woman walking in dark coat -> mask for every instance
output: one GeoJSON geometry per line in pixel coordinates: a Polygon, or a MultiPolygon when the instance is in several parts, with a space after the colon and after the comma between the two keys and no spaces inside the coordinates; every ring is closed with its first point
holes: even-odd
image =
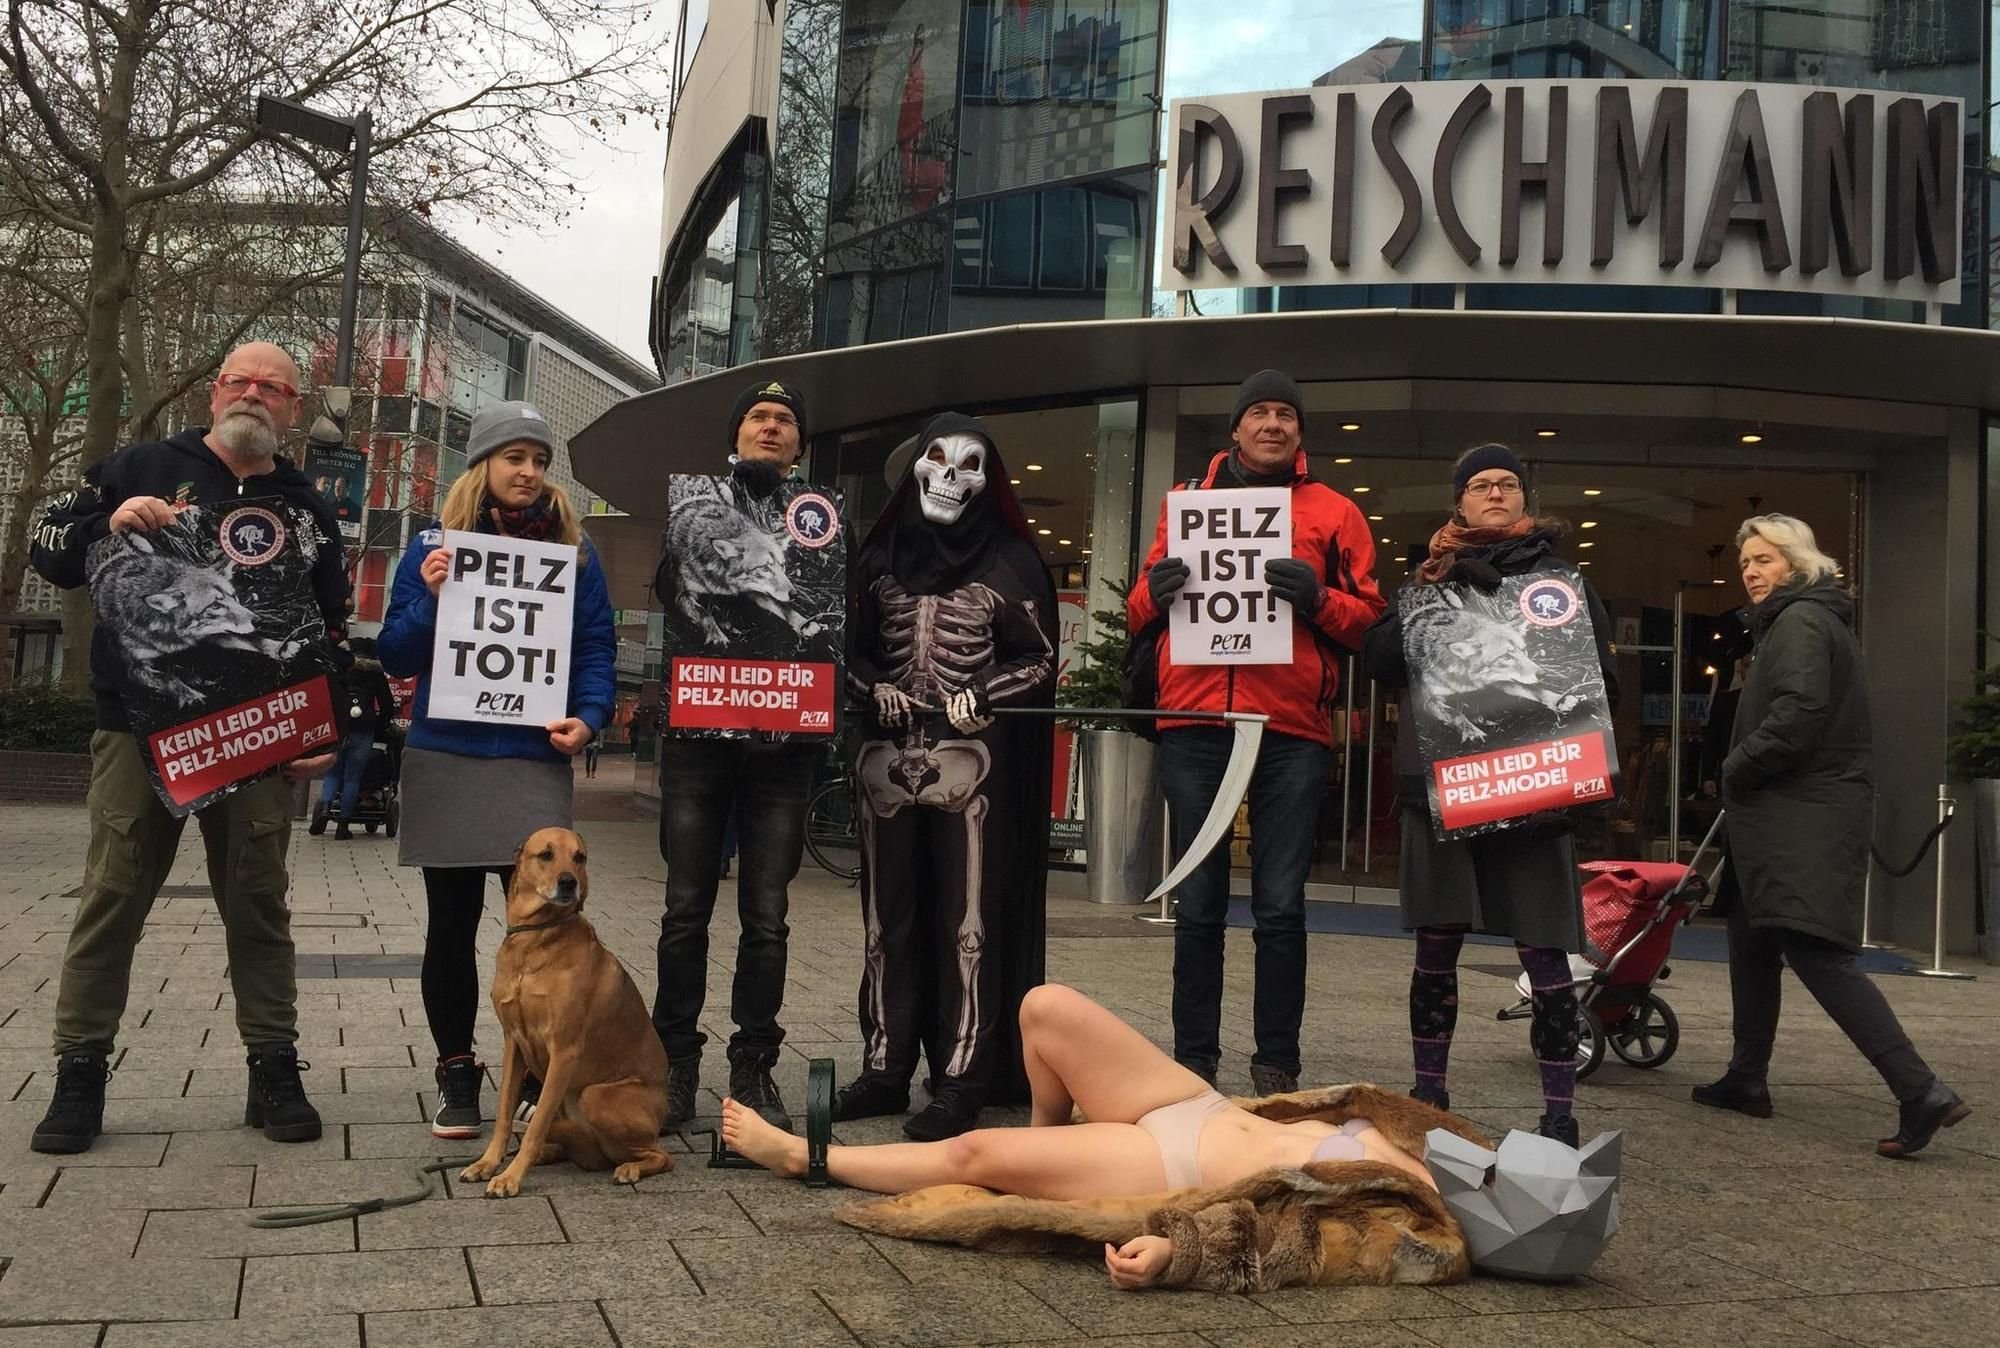
{"type": "MultiPolygon", "coordinates": [[[[1417,950],[1409,997],[1416,1098],[1448,1110],[1447,1068],[1458,1005],[1457,964],[1464,936],[1471,930],[1511,937],[1532,986],[1531,1044],[1540,1064],[1545,1112],[1537,1131],[1575,1147],[1579,1130],[1573,1115],[1579,1023],[1568,954],[1583,946],[1581,895],[1568,821],[1558,813],[1530,816],[1510,828],[1465,839],[1438,842],[1429,821],[1424,769],[1407,705],[1396,747],[1398,792],[1402,807],[1400,892],[1404,926],[1416,930],[1417,950]]],[[[1469,451],[1454,465],[1454,514],[1431,540],[1428,557],[1408,584],[1471,585],[1490,592],[1506,577],[1562,567],[1553,550],[1564,527],[1528,514],[1527,471],[1508,447],[1489,443],[1469,451]]],[[[1367,635],[1363,656],[1370,675],[1389,688],[1405,688],[1424,671],[1407,663],[1399,608],[1393,604],[1367,635]]],[[[1616,684],[1608,640],[1609,619],[1592,589],[1583,584],[1607,694],[1615,700],[1616,684]]]]}
{"type": "Polygon", "coordinates": [[[1770,513],[1746,519],[1738,530],[1739,563],[1750,606],[1743,615],[1755,645],[1720,779],[1728,823],[1727,863],[1718,904],[1728,912],[1734,1053],[1726,1075],[1691,1092],[1695,1102],[1765,1118],[1773,1111],[1766,1078],[1779,1017],[1782,959],[1882,1076],[1901,1106],[1898,1131],[1877,1143],[1878,1154],[1901,1159],[1923,1149],[1939,1129],[1961,1123],[1971,1109],[1923,1062],[1878,988],[1856,966],[1872,818],[1870,719],[1860,653],[1852,631],[1854,607],[1831,558],[1819,550],[1811,527],[1792,517],[1770,513]]]}

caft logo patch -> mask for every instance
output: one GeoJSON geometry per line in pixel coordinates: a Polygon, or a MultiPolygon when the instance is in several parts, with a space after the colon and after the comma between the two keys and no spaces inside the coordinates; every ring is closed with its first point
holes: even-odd
{"type": "Polygon", "coordinates": [[[1520,609],[1527,622],[1537,627],[1560,627],[1572,621],[1579,609],[1580,601],[1577,591],[1565,581],[1553,578],[1535,580],[1522,590],[1519,602],[1520,609]]]}
{"type": "Polygon", "coordinates": [[[792,499],[785,511],[785,527],[791,538],[802,546],[815,550],[827,546],[837,538],[839,530],[838,514],[830,499],[816,492],[804,492],[792,499]]]}
{"type": "Polygon", "coordinates": [[[233,511],[224,517],[220,529],[220,543],[225,554],[240,566],[259,566],[271,561],[283,548],[286,537],[286,528],[279,516],[271,510],[255,506],[247,506],[233,511]]]}

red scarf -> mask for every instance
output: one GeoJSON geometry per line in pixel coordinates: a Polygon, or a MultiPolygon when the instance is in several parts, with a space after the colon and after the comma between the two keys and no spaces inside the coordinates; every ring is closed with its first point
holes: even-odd
{"type": "Polygon", "coordinates": [[[1482,548],[1526,536],[1538,527],[1535,517],[1525,515],[1509,526],[1489,527],[1464,526],[1455,514],[1430,540],[1428,559],[1419,567],[1418,578],[1421,583],[1438,583],[1448,576],[1460,552],[1482,548]]]}

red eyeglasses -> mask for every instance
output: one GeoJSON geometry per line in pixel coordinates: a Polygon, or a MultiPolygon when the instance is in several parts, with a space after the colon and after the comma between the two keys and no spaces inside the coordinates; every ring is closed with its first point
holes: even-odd
{"type": "Polygon", "coordinates": [[[282,398],[289,399],[298,397],[298,390],[293,386],[281,381],[261,379],[235,373],[224,373],[215,380],[218,387],[231,392],[238,392],[250,388],[256,396],[266,399],[282,398]]]}

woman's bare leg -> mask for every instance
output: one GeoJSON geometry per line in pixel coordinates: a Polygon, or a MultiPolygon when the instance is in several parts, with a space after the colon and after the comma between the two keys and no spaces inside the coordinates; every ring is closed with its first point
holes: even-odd
{"type": "Polygon", "coordinates": [[[1204,1080],[1174,1060],[1113,1013],[1072,988],[1049,983],[1029,990],[1021,1004],[1020,1019],[1024,1061],[1032,1092],[1032,1124],[1041,1125],[1068,1123],[1074,1103],[1091,1122],[1131,1124],[1153,1109],[1191,1098],[1209,1088],[1204,1080]]]}
{"type": "MultiPolygon", "coordinates": [[[[1007,1128],[981,1129],[941,1142],[829,1147],[828,1170],[833,1179],[851,1188],[893,1194],[939,1184],[971,1184],[1025,1197],[1071,1199],[1164,1192],[1167,1180],[1157,1147],[1149,1134],[1127,1123],[1089,1123],[1059,1130],[1007,1128]]],[[[806,1171],[806,1140],[776,1129],[732,1099],[724,1101],[722,1137],[737,1152],[778,1173],[799,1177],[806,1171]]]]}

